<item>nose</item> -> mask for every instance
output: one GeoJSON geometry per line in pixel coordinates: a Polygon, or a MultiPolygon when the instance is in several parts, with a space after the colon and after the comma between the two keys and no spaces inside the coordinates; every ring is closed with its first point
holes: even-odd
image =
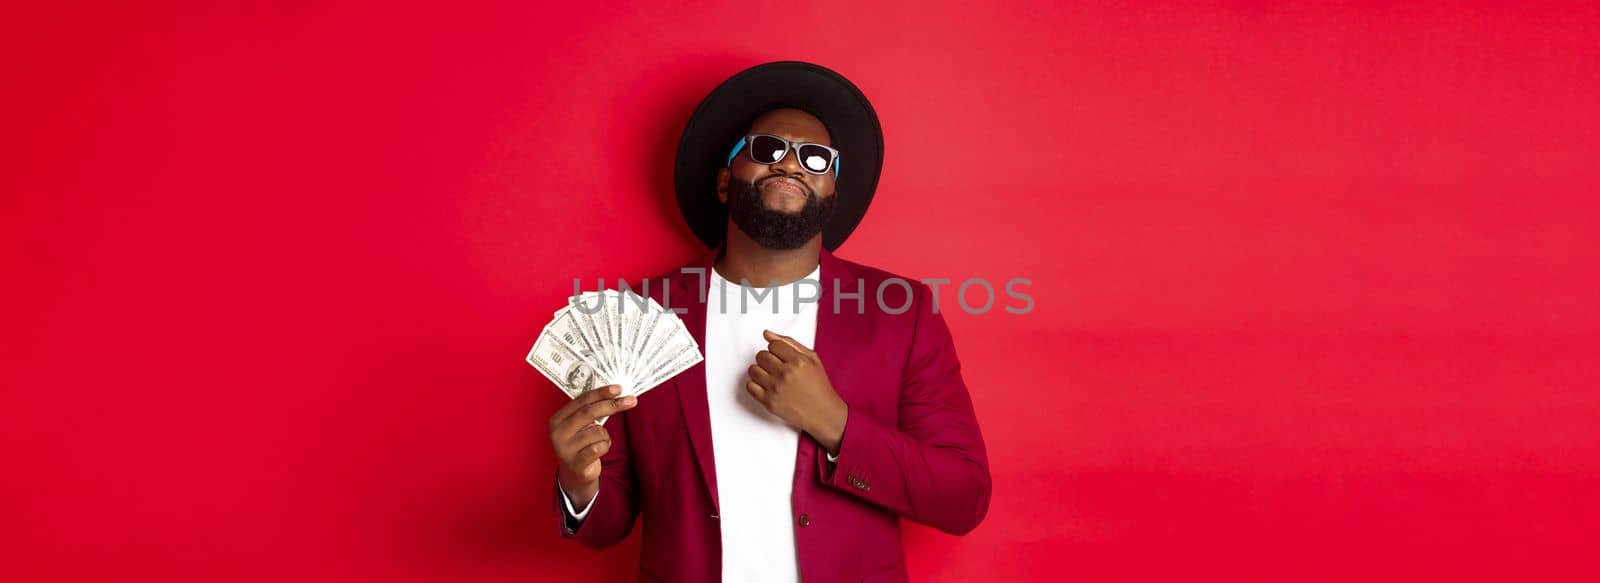
{"type": "Polygon", "coordinates": [[[785,156],[775,164],[769,166],[787,176],[793,177],[799,180],[804,181],[807,174],[799,161],[799,155],[793,147],[785,152],[785,156]]]}

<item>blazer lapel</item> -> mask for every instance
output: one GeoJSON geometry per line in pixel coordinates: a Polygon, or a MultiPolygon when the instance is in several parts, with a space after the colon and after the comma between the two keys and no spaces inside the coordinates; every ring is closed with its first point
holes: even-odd
{"type": "MultiPolygon", "coordinates": [[[[812,349],[824,364],[847,358],[856,342],[855,319],[834,309],[834,289],[853,295],[860,288],[855,277],[842,262],[826,249],[822,249],[819,258],[820,269],[819,278],[820,291],[817,308],[817,320],[812,349]]],[[[797,453],[797,481],[803,471],[813,466],[809,463],[816,455],[816,441],[802,434],[797,453]]],[[[841,383],[836,377],[833,384],[842,398],[847,396],[848,383],[841,383]]],[[[841,302],[841,308],[857,306],[856,300],[841,302]]],[[[834,376],[843,367],[830,368],[830,376],[834,376]]]]}
{"type": "MultiPolygon", "coordinates": [[[[720,513],[709,413],[704,360],[675,377],[677,393],[696,462],[715,509],[720,513]]],[[[706,312],[705,298],[711,272],[719,249],[714,249],[697,265],[704,270],[699,273],[680,273],[675,277],[670,305],[664,306],[668,309],[683,307],[687,310],[680,316],[704,356],[706,312]]]]}
{"type": "Polygon", "coordinates": [[[812,348],[825,364],[834,360],[848,358],[851,350],[859,341],[857,337],[860,315],[854,312],[844,313],[845,309],[856,309],[870,301],[872,297],[843,262],[824,249],[820,255],[820,289],[815,337],[812,348]],[[835,289],[853,297],[839,303],[839,310],[834,309],[835,289]]]}

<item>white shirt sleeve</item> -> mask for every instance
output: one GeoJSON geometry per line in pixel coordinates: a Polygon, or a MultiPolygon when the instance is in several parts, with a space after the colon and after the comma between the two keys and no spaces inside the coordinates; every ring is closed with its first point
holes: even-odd
{"type": "Polygon", "coordinates": [[[571,502],[570,497],[558,483],[558,488],[561,493],[565,507],[569,515],[574,519],[580,521],[584,519],[594,503],[594,499],[598,499],[598,492],[585,506],[582,511],[575,510],[571,502]]]}

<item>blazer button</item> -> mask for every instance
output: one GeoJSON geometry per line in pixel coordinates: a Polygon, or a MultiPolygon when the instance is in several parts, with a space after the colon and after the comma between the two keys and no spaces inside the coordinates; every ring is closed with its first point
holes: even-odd
{"type": "Polygon", "coordinates": [[[804,513],[799,515],[798,523],[800,527],[807,527],[812,522],[808,514],[804,513]]]}

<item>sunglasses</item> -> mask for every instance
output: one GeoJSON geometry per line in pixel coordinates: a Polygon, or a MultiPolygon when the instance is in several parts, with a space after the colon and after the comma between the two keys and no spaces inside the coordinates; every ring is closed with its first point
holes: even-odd
{"type": "Polygon", "coordinates": [[[767,134],[753,134],[741,138],[730,153],[727,160],[728,167],[742,148],[749,144],[748,155],[751,160],[759,164],[770,165],[782,161],[791,150],[796,152],[801,167],[810,174],[825,175],[831,167],[836,179],[839,173],[839,150],[821,144],[792,142],[781,137],[767,134]]]}

